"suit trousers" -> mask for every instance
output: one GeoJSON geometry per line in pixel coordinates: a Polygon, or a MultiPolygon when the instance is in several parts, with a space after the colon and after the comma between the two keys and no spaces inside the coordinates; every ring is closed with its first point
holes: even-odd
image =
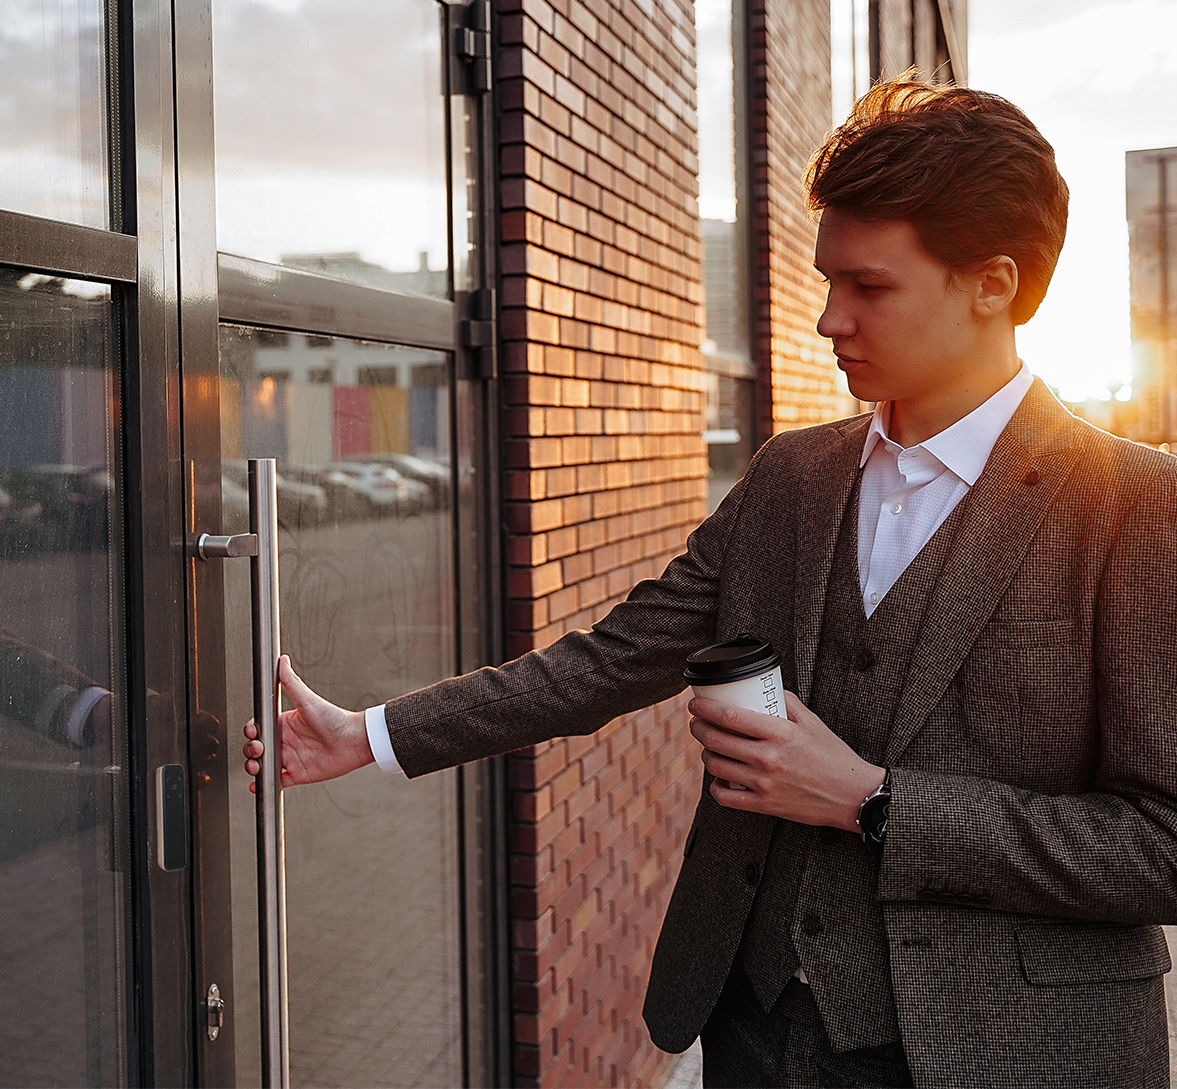
{"type": "Polygon", "coordinates": [[[793,977],[770,1012],[764,1013],[740,965],[736,964],[702,1033],[704,1089],[750,1089],[769,1086],[781,1089],[808,1089],[812,1087],[911,1087],[913,1083],[901,1043],[895,1043],[840,1053],[834,1052],[821,1021],[819,1011],[807,985],[793,977]]]}

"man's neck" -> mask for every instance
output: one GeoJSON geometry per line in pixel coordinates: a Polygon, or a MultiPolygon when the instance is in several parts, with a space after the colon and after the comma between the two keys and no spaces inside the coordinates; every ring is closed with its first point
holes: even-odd
{"type": "Polygon", "coordinates": [[[996,365],[991,359],[986,367],[974,369],[942,390],[930,391],[922,397],[891,401],[888,437],[902,447],[912,447],[929,439],[971,413],[1014,378],[1021,368],[1021,363],[1011,345],[1009,356],[996,365]]]}

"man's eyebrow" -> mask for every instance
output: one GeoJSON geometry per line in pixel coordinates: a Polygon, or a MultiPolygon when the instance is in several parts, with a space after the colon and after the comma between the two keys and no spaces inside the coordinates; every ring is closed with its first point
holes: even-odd
{"type": "MultiPolygon", "coordinates": [[[[885,278],[891,276],[891,270],[884,266],[862,266],[844,270],[839,270],[837,274],[848,277],[878,277],[885,278]]],[[[815,261],[813,266],[819,273],[825,274],[818,264],[815,261]]]]}

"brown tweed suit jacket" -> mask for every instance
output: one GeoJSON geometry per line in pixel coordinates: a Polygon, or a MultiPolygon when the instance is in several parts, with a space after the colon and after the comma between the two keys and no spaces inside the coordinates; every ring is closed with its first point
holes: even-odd
{"type": "MultiPolygon", "coordinates": [[[[993,449],[988,465],[966,500],[954,549],[933,592],[890,731],[886,761],[893,769],[893,805],[876,895],[883,907],[893,988],[905,1048],[918,1085],[1167,1085],[1167,1043],[1162,981],[1170,962],[1159,924],[1177,922],[1177,460],[1117,439],[1072,418],[1037,381],[993,449]]],[[[783,652],[785,683],[806,700],[810,690],[836,536],[854,483],[868,419],[859,418],[778,436],[763,447],[745,476],[660,579],[644,582],[591,631],[571,633],[550,648],[391,701],[385,709],[392,745],[411,776],[565,734],[591,732],[617,715],[678,693],[687,652],[746,631],[768,638],[783,652]]],[[[704,789],[654,960],[644,1013],[655,1043],[671,1051],[690,1046],[712,1009],[737,951],[774,825],[774,819],[720,808],[704,789]]]]}

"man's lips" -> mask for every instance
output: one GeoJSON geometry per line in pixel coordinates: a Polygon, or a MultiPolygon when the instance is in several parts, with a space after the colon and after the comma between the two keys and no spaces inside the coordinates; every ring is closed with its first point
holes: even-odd
{"type": "Polygon", "coordinates": [[[843,355],[835,352],[838,363],[838,368],[845,372],[853,370],[867,361],[860,359],[843,355]]]}

